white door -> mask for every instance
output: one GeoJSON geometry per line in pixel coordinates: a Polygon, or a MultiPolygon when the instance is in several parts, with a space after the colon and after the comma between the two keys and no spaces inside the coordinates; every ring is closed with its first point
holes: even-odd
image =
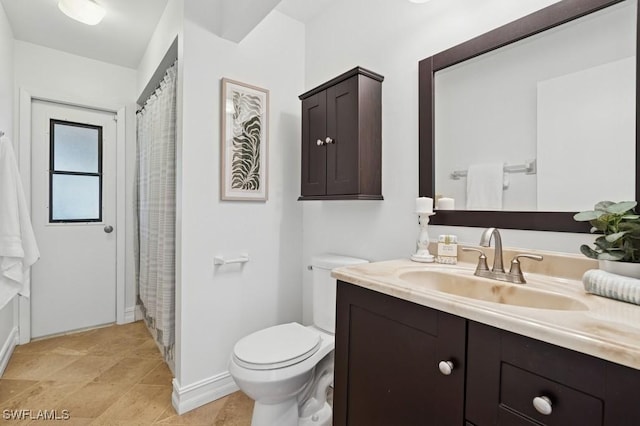
{"type": "Polygon", "coordinates": [[[32,270],[31,313],[31,337],[35,338],[115,322],[116,316],[116,171],[116,122],[114,113],[42,101],[32,100],[32,223],[42,256],[32,270]]]}

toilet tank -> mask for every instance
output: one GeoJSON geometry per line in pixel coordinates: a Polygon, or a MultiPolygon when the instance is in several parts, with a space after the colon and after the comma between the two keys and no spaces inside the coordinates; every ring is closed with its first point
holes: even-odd
{"type": "Polygon", "coordinates": [[[367,260],[339,255],[333,254],[323,254],[312,257],[312,275],[313,322],[315,326],[330,333],[335,333],[336,297],[336,291],[337,283],[335,278],[331,277],[331,270],[339,267],[367,263],[367,260]]]}

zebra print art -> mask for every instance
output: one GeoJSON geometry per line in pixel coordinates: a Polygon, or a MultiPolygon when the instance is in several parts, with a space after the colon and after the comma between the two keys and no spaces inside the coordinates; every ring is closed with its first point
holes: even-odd
{"type": "Polygon", "coordinates": [[[224,78],[222,78],[222,127],[221,200],[251,200],[266,201],[267,197],[268,112],[269,94],[267,90],[224,78]]]}
{"type": "Polygon", "coordinates": [[[232,97],[234,110],[232,119],[233,133],[233,150],[231,168],[231,188],[236,189],[255,191],[260,190],[260,149],[262,124],[261,119],[262,103],[260,97],[234,91],[232,97]]]}

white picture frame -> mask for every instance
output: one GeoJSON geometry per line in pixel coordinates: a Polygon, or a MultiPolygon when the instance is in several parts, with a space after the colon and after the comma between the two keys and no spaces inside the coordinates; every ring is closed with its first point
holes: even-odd
{"type": "Polygon", "coordinates": [[[226,78],[222,78],[221,129],[221,200],[268,201],[268,150],[269,118],[269,90],[226,78]]]}

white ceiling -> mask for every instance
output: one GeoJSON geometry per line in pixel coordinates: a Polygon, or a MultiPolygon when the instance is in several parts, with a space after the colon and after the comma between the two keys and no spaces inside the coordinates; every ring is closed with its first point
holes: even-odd
{"type": "MultiPolygon", "coordinates": [[[[130,68],[137,68],[152,34],[166,6],[168,0],[94,0],[107,9],[107,14],[101,23],[95,26],[88,26],[70,19],[57,9],[57,0],[0,0],[12,28],[15,39],[130,68]]],[[[340,0],[282,0],[276,9],[285,14],[304,23],[315,18],[325,9],[340,0]]],[[[207,2],[212,0],[190,0],[207,2]]]]}
{"type": "Polygon", "coordinates": [[[323,11],[340,0],[282,0],[275,9],[301,22],[306,23],[313,19],[323,11]]]}
{"type": "Polygon", "coordinates": [[[167,0],[95,0],[106,8],[107,14],[101,23],[95,26],[89,26],[73,20],[59,11],[56,0],[0,0],[10,22],[15,39],[32,43],[90,58],[135,69],[138,65],[153,32],[167,4],[167,0]]]}

